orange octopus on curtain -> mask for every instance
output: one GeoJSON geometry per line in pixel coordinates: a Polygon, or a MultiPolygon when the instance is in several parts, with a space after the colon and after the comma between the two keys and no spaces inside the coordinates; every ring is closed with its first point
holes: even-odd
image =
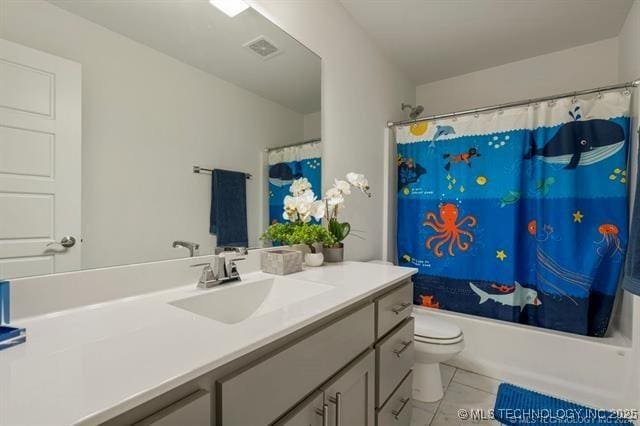
{"type": "Polygon", "coordinates": [[[447,253],[451,256],[455,256],[454,249],[462,251],[467,251],[474,240],[473,234],[468,230],[462,229],[464,225],[469,229],[474,227],[477,223],[476,217],[468,215],[458,221],[459,211],[456,205],[449,203],[440,206],[438,219],[435,213],[430,211],[425,214],[423,225],[433,229],[437,234],[430,237],[425,241],[425,245],[428,250],[433,250],[436,257],[444,257],[442,249],[447,244],[447,253]],[[469,241],[463,241],[464,238],[469,241]]]}

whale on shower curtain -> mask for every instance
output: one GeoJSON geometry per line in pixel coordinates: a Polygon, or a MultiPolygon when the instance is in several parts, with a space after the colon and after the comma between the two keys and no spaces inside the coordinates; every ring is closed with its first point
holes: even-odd
{"type": "Polygon", "coordinates": [[[553,103],[519,107],[474,116],[469,115],[428,124],[425,134],[417,135],[406,126],[396,127],[398,155],[397,251],[399,264],[418,267],[420,273],[414,277],[414,302],[431,307],[591,336],[602,336],[606,333],[614,301],[628,237],[628,186],[627,171],[630,95],[612,90],[599,96],[560,99],[553,103]],[[450,161],[452,154],[476,152],[471,161],[450,161]],[[442,126],[448,126],[454,130],[442,135],[442,126]]]}

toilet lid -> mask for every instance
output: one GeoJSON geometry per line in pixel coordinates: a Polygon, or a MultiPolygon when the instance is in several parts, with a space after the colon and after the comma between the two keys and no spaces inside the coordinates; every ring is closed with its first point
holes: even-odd
{"type": "Polygon", "coordinates": [[[456,325],[450,322],[439,319],[432,316],[424,315],[415,315],[415,336],[429,339],[444,340],[458,340],[462,335],[461,329],[456,325]]]}

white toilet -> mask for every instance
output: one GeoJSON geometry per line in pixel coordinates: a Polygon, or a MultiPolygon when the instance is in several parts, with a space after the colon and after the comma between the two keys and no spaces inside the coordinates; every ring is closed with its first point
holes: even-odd
{"type": "Polygon", "coordinates": [[[449,360],[464,349],[464,337],[460,328],[454,324],[425,313],[414,313],[415,323],[415,362],[413,380],[413,399],[425,402],[439,401],[443,396],[443,389],[440,371],[440,363],[449,360]]]}

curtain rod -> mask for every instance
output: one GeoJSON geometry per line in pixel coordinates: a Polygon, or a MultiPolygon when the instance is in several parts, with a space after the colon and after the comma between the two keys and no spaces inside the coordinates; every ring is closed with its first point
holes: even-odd
{"type": "Polygon", "coordinates": [[[297,146],[321,141],[321,138],[314,138],[316,139],[311,139],[303,141],[285,145],[271,148],[267,148],[263,150],[266,152],[268,152],[285,148],[297,146]]]}
{"type": "Polygon", "coordinates": [[[393,122],[391,121],[387,122],[387,126],[391,127],[445,118],[462,116],[472,114],[497,110],[526,105],[535,103],[539,103],[567,97],[571,97],[619,89],[636,87],[640,85],[640,79],[634,81],[585,90],[571,92],[550,96],[494,105],[474,109],[442,114],[433,115],[421,118],[393,122]]]}

